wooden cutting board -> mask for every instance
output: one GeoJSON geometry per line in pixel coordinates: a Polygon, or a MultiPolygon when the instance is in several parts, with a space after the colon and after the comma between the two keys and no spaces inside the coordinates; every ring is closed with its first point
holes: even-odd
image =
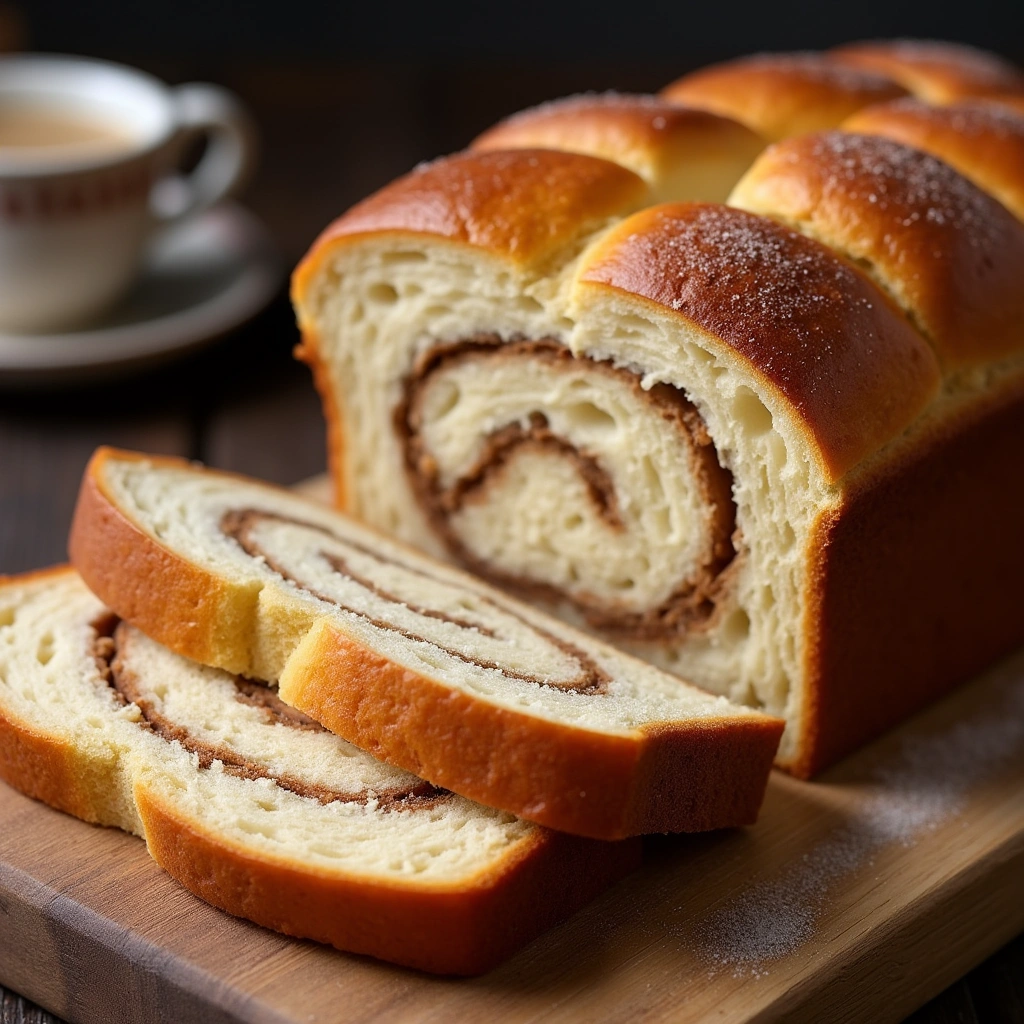
{"type": "Polygon", "coordinates": [[[435,978],[278,935],[214,910],[178,886],[150,860],[141,841],[113,830],[88,826],[0,786],[0,982],[73,1022],[312,1022],[487,1021],[899,1021],[1024,929],[1024,651],[811,784],[774,774],[759,823],[750,829],[693,837],[649,839],[645,866],[490,975],[470,981],[435,978]]]}

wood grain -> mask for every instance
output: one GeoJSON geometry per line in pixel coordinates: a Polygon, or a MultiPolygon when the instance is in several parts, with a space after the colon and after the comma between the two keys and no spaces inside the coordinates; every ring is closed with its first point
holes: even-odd
{"type": "MultiPolygon", "coordinates": [[[[775,959],[711,963],[708,958],[724,947],[707,940],[707,925],[747,900],[758,886],[779,898],[777,907],[762,896],[759,924],[773,931],[780,914],[800,908],[801,886],[781,884],[804,857],[814,858],[857,826],[857,815],[878,815],[879,776],[906,762],[907,751],[933,752],[937,775],[913,771],[901,814],[956,788],[957,735],[1013,693],[1024,694],[1024,653],[811,785],[775,774],[760,823],[751,829],[694,837],[660,837],[649,841],[645,867],[496,971],[471,981],[437,979],[277,935],[220,913],[183,891],[149,859],[141,842],[116,831],[87,826],[0,786],[0,980],[70,1021],[423,1021],[699,1021],[898,1021],[1020,931],[1024,922],[1024,743],[1017,738],[962,795],[962,805],[901,842],[880,843],[837,874],[808,906],[814,918],[805,940],[775,959]]],[[[990,732],[978,729],[974,751],[990,732]]]]}
{"type": "Polygon", "coordinates": [[[0,987],[0,1024],[59,1024],[59,1020],[51,1014],[29,1002],[16,994],[0,987]]]}

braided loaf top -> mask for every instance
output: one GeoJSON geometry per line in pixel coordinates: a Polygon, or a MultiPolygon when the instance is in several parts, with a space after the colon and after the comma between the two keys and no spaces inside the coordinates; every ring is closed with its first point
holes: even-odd
{"type": "MultiPolygon", "coordinates": [[[[1018,359],[1024,346],[1024,299],[1016,285],[1024,271],[1024,227],[1001,203],[943,162],[900,143],[846,132],[787,139],[763,153],[731,193],[729,203],[759,217],[724,208],[651,210],[623,219],[665,194],[665,176],[650,170],[671,150],[731,146],[733,159],[748,158],[752,137],[727,119],[673,108],[651,98],[606,95],[564,101],[520,114],[477,139],[474,151],[426,165],[359,204],[324,232],[294,276],[294,295],[301,323],[313,345],[318,272],[343,248],[371,235],[410,234],[443,238],[510,261],[531,278],[545,275],[615,221],[615,228],[573,268],[574,299],[584,303],[587,290],[604,285],[658,304],[672,318],[742,357],[794,416],[828,482],[833,482],[906,429],[939,393],[941,380],[1018,359]],[[558,145],[573,152],[542,150],[493,151],[494,146],[558,145]],[[624,167],[631,166],[654,187],[648,189],[624,167]],[[619,161],[587,159],[585,153],[619,161]]],[[[886,78],[846,67],[853,53],[756,56],[698,71],[663,93],[689,101],[710,82],[726,93],[779,110],[778,88],[815,124],[836,124],[866,104],[902,94],[896,69],[921,92],[932,79],[960,81],[960,91],[1008,91],[1019,80],[993,58],[990,67],[972,52],[916,48],[902,42],[870,51],[886,54],[886,78]]],[[[1001,191],[1024,188],[1024,166],[1008,150],[1024,137],[1024,119],[1006,108],[959,109],[945,122],[950,140],[981,132],[1011,137],[1001,171],[1001,191]]],[[[764,134],[791,135],[791,120],[764,134]]],[[[904,110],[891,102],[870,111],[904,110]]]]}

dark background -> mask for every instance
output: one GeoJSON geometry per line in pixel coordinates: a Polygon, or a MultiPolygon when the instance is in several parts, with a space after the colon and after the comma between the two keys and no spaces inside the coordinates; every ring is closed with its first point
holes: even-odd
{"type": "Polygon", "coordinates": [[[955,39],[1013,54],[1020,51],[1022,4],[1017,0],[983,0],[946,4],[915,0],[864,0],[797,4],[746,0],[685,2],[601,2],[525,0],[506,4],[486,0],[325,2],[177,0],[33,0],[28,6],[37,47],[97,53],[134,51],[138,54],[313,57],[331,60],[374,59],[457,60],[499,57],[535,57],[547,60],[672,58],[688,64],[761,49],[816,48],[862,37],[903,35],[955,39]]]}
{"type": "Polygon", "coordinates": [[[708,0],[667,2],[519,0],[515,3],[463,0],[364,0],[360,3],[271,0],[14,0],[12,24],[26,48],[103,56],[138,64],[173,82],[197,78],[222,82],[237,91],[261,117],[265,143],[263,167],[247,194],[251,204],[265,216],[294,261],[322,226],[354,201],[422,160],[461,148],[499,116],[554,96],[589,89],[655,91],[694,66],[754,51],[827,47],[860,38],[903,36],[951,39],[986,47],[1024,64],[1024,0],[976,0],[956,3],[913,0],[795,3],[708,0]],[[298,205],[286,193],[302,191],[298,205]]]}
{"type": "MultiPolygon", "coordinates": [[[[655,91],[695,66],[753,51],[822,48],[862,38],[903,36],[950,39],[986,47],[1024,65],[1024,0],[972,0],[945,4],[915,0],[825,0],[804,4],[744,0],[659,3],[627,2],[407,2],[400,0],[324,3],[284,0],[229,3],[205,0],[0,0],[0,49],[33,49],[104,57],[141,66],[171,83],[200,79],[217,82],[235,91],[255,114],[263,140],[259,168],[241,199],[269,225],[291,267],[322,227],[351,204],[422,160],[461,148],[501,116],[541,100],[584,90],[655,91]]],[[[287,484],[324,470],[324,426],[308,372],[290,358],[297,335],[283,285],[278,299],[257,319],[203,353],[122,381],[24,393],[0,391],[0,572],[14,572],[60,561],[81,469],[99,443],[180,454],[287,484]]],[[[1024,1022],[1024,942],[1020,937],[913,1016],[915,1024],[1024,1022]]],[[[33,1024],[54,1019],[0,988],[1,1021],[33,1024]]]]}

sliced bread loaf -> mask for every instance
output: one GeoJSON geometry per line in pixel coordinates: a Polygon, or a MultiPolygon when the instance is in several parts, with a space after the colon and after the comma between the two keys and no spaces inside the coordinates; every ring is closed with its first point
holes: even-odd
{"type": "Polygon", "coordinates": [[[386,539],[340,514],[276,488],[165,458],[151,458],[102,448],[93,458],[83,482],[70,541],[73,562],[94,592],[121,616],[164,644],[197,661],[262,680],[279,681],[281,699],[372,754],[462,795],[563,831],[604,839],[651,832],[695,831],[750,823],[755,819],[782,729],[781,721],[732,705],[534,610],[469,576],[386,539]]]}
{"type": "Polygon", "coordinates": [[[25,793],[90,822],[116,826],[144,837],[155,860],[188,889],[222,909],[281,931],[438,973],[472,974],[485,971],[639,863],[639,842],[603,843],[555,833],[499,811],[485,808],[372,758],[281,703],[271,687],[187,661],[107,612],[70,568],[0,581],[0,777],[25,793]]]}

